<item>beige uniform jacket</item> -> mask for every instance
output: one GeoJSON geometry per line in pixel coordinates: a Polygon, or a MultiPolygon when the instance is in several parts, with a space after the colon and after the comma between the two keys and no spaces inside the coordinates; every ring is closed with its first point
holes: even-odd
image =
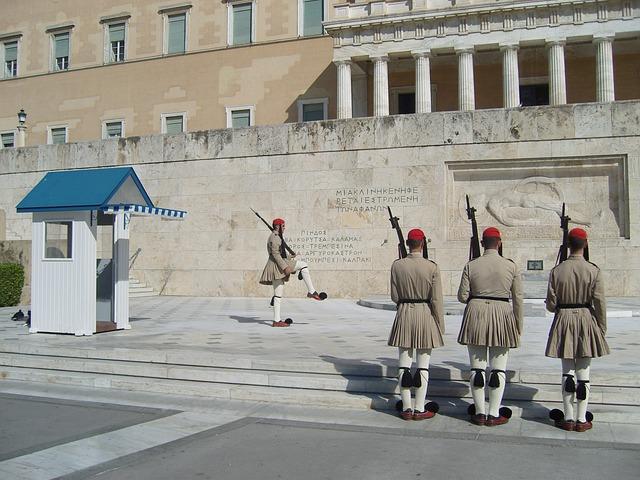
{"type": "Polygon", "coordinates": [[[441,279],[439,267],[432,261],[423,258],[421,253],[410,253],[406,258],[397,260],[393,264],[391,270],[391,299],[399,305],[389,340],[389,345],[407,348],[414,348],[425,349],[438,347],[444,345],[442,337],[445,330],[443,297],[441,279]],[[429,303],[399,303],[402,299],[429,300],[429,303]]]}
{"type": "Polygon", "coordinates": [[[269,237],[267,243],[267,252],[269,256],[260,279],[258,283],[265,285],[271,285],[275,279],[283,279],[288,282],[289,276],[284,274],[284,269],[288,266],[294,269],[295,267],[295,259],[291,257],[283,258],[280,252],[280,248],[282,244],[282,239],[274,230],[269,237]]]}
{"type": "Polygon", "coordinates": [[[458,340],[460,344],[488,346],[515,347],[519,345],[519,340],[523,327],[523,296],[521,276],[519,269],[512,260],[501,257],[496,249],[486,249],[483,255],[467,263],[463,270],[458,292],[458,301],[467,304],[458,340]],[[511,298],[511,304],[503,301],[474,298],[479,296],[502,298],[511,298]]]}
{"type": "Polygon", "coordinates": [[[567,260],[554,268],[550,274],[546,302],[547,311],[555,312],[554,321],[551,327],[546,352],[547,356],[562,358],[597,357],[607,354],[609,350],[604,336],[607,330],[606,305],[604,290],[604,283],[600,269],[595,265],[587,261],[580,255],[570,255],[567,260]],[[574,305],[574,308],[558,308],[564,305],[574,305]],[[580,307],[582,304],[589,307],[580,307]]]}

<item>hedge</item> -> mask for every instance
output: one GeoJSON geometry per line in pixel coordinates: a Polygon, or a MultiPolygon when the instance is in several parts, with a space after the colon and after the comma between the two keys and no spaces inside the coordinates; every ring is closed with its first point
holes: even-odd
{"type": "Polygon", "coordinates": [[[0,307],[13,306],[18,305],[21,295],[22,289],[24,282],[24,269],[22,265],[10,263],[0,263],[0,307]]]}

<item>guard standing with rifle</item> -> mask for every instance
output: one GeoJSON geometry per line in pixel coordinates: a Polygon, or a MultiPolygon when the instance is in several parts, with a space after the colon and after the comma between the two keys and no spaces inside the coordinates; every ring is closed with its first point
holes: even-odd
{"type": "Polygon", "coordinates": [[[547,357],[560,358],[562,363],[562,375],[561,386],[563,402],[563,412],[556,408],[550,412],[550,417],[558,428],[569,431],[583,432],[592,428],[593,415],[587,411],[590,388],[589,382],[591,358],[607,355],[610,351],[605,336],[607,327],[604,282],[600,269],[594,264],[588,261],[588,245],[587,232],[581,228],[575,228],[568,232],[569,217],[565,215],[565,207],[563,203],[561,226],[563,233],[563,240],[558,257],[558,263],[550,273],[546,302],[546,309],[555,314],[550,330],[545,354],[547,357]],[[574,413],[574,403],[577,397],[577,411],[574,413]]]}
{"type": "Polygon", "coordinates": [[[259,281],[260,285],[273,285],[273,294],[270,305],[274,308],[273,327],[287,327],[294,322],[290,319],[281,321],[281,301],[284,291],[284,284],[289,280],[291,273],[298,273],[298,278],[304,281],[308,291],[307,297],[316,300],[325,300],[327,296],[325,292],[318,293],[314,288],[307,263],[300,260],[296,260],[294,251],[287,245],[283,237],[286,222],[280,218],[275,218],[270,226],[255,210],[251,209],[271,231],[267,244],[268,259],[259,281]]]}
{"type": "Polygon", "coordinates": [[[468,347],[471,369],[470,380],[470,389],[474,403],[469,409],[472,424],[494,426],[507,423],[511,415],[511,409],[500,406],[506,384],[506,368],[509,349],[518,347],[523,325],[523,298],[520,272],[514,262],[501,256],[502,236],[496,227],[486,228],[481,236],[484,253],[481,257],[474,209],[470,208],[467,196],[467,212],[472,224],[472,233],[470,249],[470,260],[464,267],[458,293],[458,300],[466,305],[458,338],[458,342],[468,347]],[[485,385],[489,386],[489,403],[488,416],[485,405],[485,385]],[[488,364],[491,369],[488,381],[486,371],[488,364]]]}
{"type": "Polygon", "coordinates": [[[429,366],[432,349],[443,346],[444,322],[444,309],[440,271],[436,263],[425,258],[426,246],[426,237],[421,229],[413,229],[407,234],[406,245],[410,249],[407,253],[397,217],[393,217],[389,208],[391,225],[397,230],[399,241],[399,259],[395,260],[391,268],[391,298],[397,305],[397,313],[389,336],[388,345],[398,347],[399,355],[399,386],[401,397],[401,418],[408,420],[420,420],[432,418],[437,412],[439,408],[437,403],[431,402],[425,404],[429,377],[429,366]],[[412,376],[411,369],[415,349],[417,360],[417,368],[412,376]],[[411,391],[415,387],[415,402],[412,404],[411,391]]]}

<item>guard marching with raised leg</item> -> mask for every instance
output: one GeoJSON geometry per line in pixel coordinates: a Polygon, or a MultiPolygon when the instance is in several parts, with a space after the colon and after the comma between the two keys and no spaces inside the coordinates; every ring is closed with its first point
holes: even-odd
{"type": "Polygon", "coordinates": [[[294,322],[290,319],[281,321],[281,302],[284,291],[284,284],[289,280],[291,273],[299,273],[299,279],[304,281],[308,291],[307,297],[317,300],[323,300],[327,298],[326,292],[318,293],[314,288],[307,263],[296,259],[294,254],[287,252],[292,252],[284,242],[283,235],[285,228],[285,221],[279,217],[272,221],[272,232],[267,241],[267,252],[269,256],[259,282],[260,284],[273,286],[273,295],[270,303],[274,310],[272,327],[287,327],[294,322]]]}
{"type": "Polygon", "coordinates": [[[414,229],[409,232],[406,243],[410,250],[407,256],[394,261],[391,270],[391,298],[397,305],[397,312],[391,331],[388,344],[399,348],[399,386],[402,400],[401,417],[406,420],[421,420],[431,418],[438,412],[438,405],[434,402],[425,403],[429,377],[429,366],[432,349],[443,346],[444,322],[444,312],[440,270],[434,262],[423,257],[423,250],[427,244],[425,236],[421,229],[414,229]],[[417,368],[412,375],[411,371],[414,349],[417,357],[417,368]],[[412,404],[411,391],[415,387],[415,402],[412,404]]]}
{"type": "Polygon", "coordinates": [[[562,384],[563,411],[555,409],[550,412],[550,417],[558,428],[569,431],[583,432],[592,428],[592,414],[587,411],[590,388],[589,384],[591,359],[606,355],[610,352],[605,337],[607,327],[604,282],[600,269],[587,259],[587,232],[580,228],[574,228],[568,234],[569,256],[564,260],[561,246],[560,262],[550,273],[546,302],[546,309],[555,314],[550,330],[545,353],[547,357],[560,358],[562,363],[562,384]]]}
{"type": "MultiPolygon", "coordinates": [[[[471,368],[470,381],[470,389],[474,404],[469,407],[471,422],[477,425],[495,426],[507,423],[511,415],[511,409],[500,406],[506,384],[506,371],[509,349],[518,347],[523,325],[523,298],[521,278],[519,270],[513,261],[502,257],[500,253],[502,244],[501,235],[497,228],[491,227],[483,231],[482,238],[484,254],[468,262],[464,268],[458,292],[458,300],[466,305],[458,338],[458,342],[468,347],[471,368]],[[489,404],[488,413],[485,404],[485,386],[489,386],[489,404]],[[490,368],[490,373],[487,379],[487,364],[490,368]]],[[[479,247],[470,249],[479,254],[479,247]]]]}

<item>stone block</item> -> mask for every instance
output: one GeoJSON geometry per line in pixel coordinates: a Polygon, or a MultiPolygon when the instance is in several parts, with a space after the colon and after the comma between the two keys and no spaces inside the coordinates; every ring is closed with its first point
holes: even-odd
{"type": "MultiPolygon", "coordinates": [[[[33,150],[25,148],[18,149],[0,149],[0,175],[12,174],[17,172],[23,170],[24,166],[18,166],[17,161],[18,151],[27,150],[33,150]]],[[[37,155],[33,161],[37,162],[37,155]]]]}
{"type": "Polygon", "coordinates": [[[536,119],[537,137],[540,140],[547,140],[559,138],[571,138],[575,137],[575,125],[573,105],[567,105],[565,106],[559,106],[539,108],[536,119]]]}
{"type": "Polygon", "coordinates": [[[638,131],[640,130],[640,107],[636,101],[630,101],[628,102],[616,102],[611,105],[612,113],[612,134],[615,136],[638,135],[638,131]]]}
{"type": "Polygon", "coordinates": [[[153,135],[155,136],[131,137],[127,137],[121,140],[119,153],[120,157],[117,163],[122,165],[164,161],[164,135],[153,135]]]}
{"type": "Polygon", "coordinates": [[[252,153],[256,153],[258,155],[271,155],[286,154],[288,151],[288,145],[289,127],[286,125],[263,126],[256,129],[257,135],[255,148],[251,149],[252,153]]]}
{"type": "Polygon", "coordinates": [[[506,124],[506,139],[510,141],[536,140],[538,138],[537,119],[539,112],[539,108],[526,107],[522,108],[508,109],[506,115],[507,115],[506,124]]]}
{"type": "Polygon", "coordinates": [[[184,159],[202,159],[211,158],[209,147],[209,140],[210,136],[208,131],[199,131],[195,132],[191,132],[187,133],[185,138],[184,159]]]}
{"type": "Polygon", "coordinates": [[[601,137],[611,136],[612,132],[612,115],[610,103],[590,103],[588,104],[578,104],[574,105],[575,128],[575,136],[578,138],[601,137]]]}
{"type": "Polygon", "coordinates": [[[473,143],[500,142],[507,141],[511,136],[506,127],[509,121],[509,110],[503,109],[496,109],[492,110],[477,110],[473,112],[473,143]]]}
{"type": "Polygon", "coordinates": [[[172,135],[163,135],[163,158],[164,162],[170,162],[183,161],[185,158],[187,136],[183,133],[172,135]]]}
{"type": "Polygon", "coordinates": [[[470,112],[450,112],[445,115],[443,129],[443,143],[448,144],[458,144],[473,143],[473,114],[470,112]]]}
{"type": "Polygon", "coordinates": [[[399,145],[402,146],[428,145],[442,145],[444,142],[444,124],[446,113],[434,113],[403,115],[399,118],[402,125],[402,134],[399,145]]]}

